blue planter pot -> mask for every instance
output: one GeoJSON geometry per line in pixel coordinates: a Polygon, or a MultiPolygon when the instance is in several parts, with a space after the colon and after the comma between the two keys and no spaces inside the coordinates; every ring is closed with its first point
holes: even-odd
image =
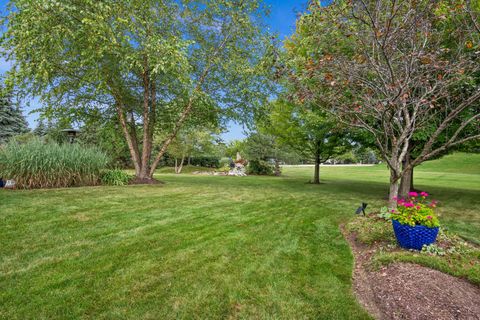
{"type": "Polygon", "coordinates": [[[402,224],[397,221],[392,219],[392,223],[394,231],[397,241],[400,246],[404,248],[409,249],[421,250],[424,245],[428,245],[434,243],[438,235],[439,227],[431,228],[424,226],[411,226],[402,224]]]}

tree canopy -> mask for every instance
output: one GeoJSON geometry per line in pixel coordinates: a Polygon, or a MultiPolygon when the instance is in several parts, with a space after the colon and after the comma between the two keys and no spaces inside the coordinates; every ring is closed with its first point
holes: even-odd
{"type": "Polygon", "coordinates": [[[475,19],[469,19],[472,10],[467,1],[376,1],[337,1],[326,8],[313,1],[308,11],[297,24],[297,32],[287,44],[287,49],[293,53],[289,63],[296,68],[288,68],[290,81],[295,86],[294,99],[312,103],[336,116],[339,121],[362,130],[370,135],[391,171],[390,196],[392,207],[397,203],[393,199],[397,196],[400,179],[410,168],[451,148],[480,138],[480,130],[478,126],[480,90],[478,84],[478,32],[475,19]],[[402,167],[414,140],[424,141],[417,157],[402,167]]]}
{"type": "Polygon", "coordinates": [[[2,38],[3,55],[13,62],[14,67],[9,74],[8,83],[30,95],[40,96],[45,105],[44,114],[82,119],[102,113],[115,114],[124,134],[138,178],[150,180],[158,163],[180,128],[190,121],[201,122],[212,118],[234,117],[241,121],[248,121],[268,96],[270,85],[263,71],[268,70],[267,56],[270,40],[264,32],[262,21],[265,11],[259,0],[235,1],[222,0],[174,1],[136,0],[128,1],[52,1],[14,0],[10,2],[10,12],[4,21],[7,29],[2,38]],[[168,134],[153,156],[153,136],[156,131],[168,134]]]}

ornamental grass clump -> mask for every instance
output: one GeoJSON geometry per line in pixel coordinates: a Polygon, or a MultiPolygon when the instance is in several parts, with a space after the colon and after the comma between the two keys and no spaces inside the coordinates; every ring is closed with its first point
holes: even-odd
{"type": "Polygon", "coordinates": [[[438,217],[434,214],[434,209],[436,206],[436,200],[427,201],[428,193],[424,192],[416,193],[418,192],[410,192],[408,199],[400,199],[396,201],[398,205],[396,210],[392,210],[391,215],[392,219],[397,221],[402,224],[413,226],[420,225],[432,228],[439,227],[440,225],[438,217]]]}
{"type": "Polygon", "coordinates": [[[107,170],[101,173],[101,183],[104,185],[118,186],[122,186],[127,185],[132,178],[129,174],[120,169],[110,169],[112,170],[107,170]]]}
{"type": "Polygon", "coordinates": [[[104,169],[108,162],[107,156],[102,152],[96,148],[86,147],[76,144],[68,144],[44,143],[39,140],[34,140],[24,144],[20,144],[13,141],[4,146],[0,150],[0,176],[6,179],[11,179],[15,180],[17,188],[53,188],[92,185],[98,184],[101,170],[104,169]]]}

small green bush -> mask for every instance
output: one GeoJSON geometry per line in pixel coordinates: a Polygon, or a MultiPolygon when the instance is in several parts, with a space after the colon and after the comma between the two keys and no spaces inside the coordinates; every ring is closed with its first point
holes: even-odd
{"type": "Polygon", "coordinates": [[[219,162],[219,167],[222,168],[227,166],[228,167],[229,167],[231,162],[232,162],[232,159],[231,159],[227,157],[222,157],[219,162]]]}
{"type": "Polygon", "coordinates": [[[267,162],[262,160],[250,160],[247,169],[247,174],[260,175],[273,175],[274,173],[274,166],[267,162]]]}
{"type": "Polygon", "coordinates": [[[96,148],[89,148],[83,147],[77,144],[70,144],[44,143],[38,139],[35,139],[22,144],[13,141],[0,148],[0,176],[6,179],[15,179],[17,188],[42,188],[65,187],[89,185],[98,185],[101,170],[106,166],[108,161],[107,156],[96,148]]]}
{"type": "Polygon", "coordinates": [[[129,182],[131,178],[132,177],[122,170],[118,169],[115,169],[111,170],[107,170],[103,172],[102,171],[101,179],[101,183],[104,185],[120,186],[127,185],[129,182]]]}

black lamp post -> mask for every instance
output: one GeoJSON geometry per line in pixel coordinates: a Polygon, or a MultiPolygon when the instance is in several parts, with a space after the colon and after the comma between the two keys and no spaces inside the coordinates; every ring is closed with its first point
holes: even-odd
{"type": "Polygon", "coordinates": [[[75,141],[75,139],[77,135],[80,131],[81,130],[75,129],[69,128],[71,129],[65,129],[61,131],[64,132],[68,135],[69,141],[72,145],[75,141]]]}

